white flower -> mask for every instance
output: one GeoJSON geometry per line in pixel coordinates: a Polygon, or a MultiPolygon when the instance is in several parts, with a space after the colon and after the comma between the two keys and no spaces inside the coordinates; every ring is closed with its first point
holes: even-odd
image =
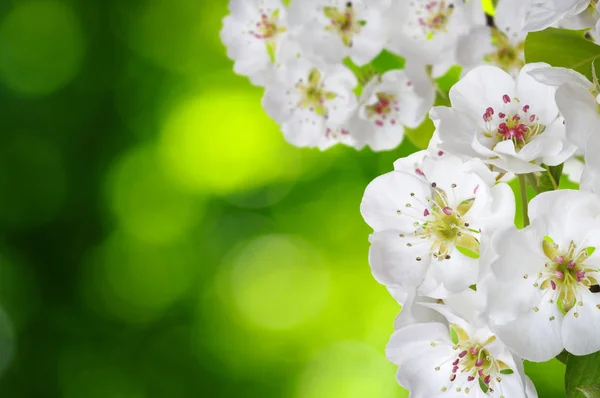
{"type": "Polygon", "coordinates": [[[430,147],[426,150],[422,150],[405,157],[397,159],[394,163],[394,170],[409,173],[425,180],[425,175],[423,171],[423,163],[426,158],[431,157],[442,157],[445,153],[437,147],[436,143],[437,137],[435,133],[430,142],[430,147]]]}
{"type": "Polygon", "coordinates": [[[497,66],[516,77],[525,64],[524,57],[524,44],[527,33],[521,29],[521,19],[526,3],[522,0],[501,0],[497,5],[494,18],[495,26],[491,27],[485,26],[478,26],[460,37],[457,49],[457,60],[463,67],[463,71],[466,72],[475,67],[486,64],[497,66]]]}
{"type": "Polygon", "coordinates": [[[515,357],[505,345],[493,335],[487,327],[473,324],[454,314],[452,310],[446,309],[442,311],[448,318],[449,323],[433,322],[412,324],[397,330],[392,336],[386,350],[387,358],[399,367],[397,375],[399,384],[408,389],[412,397],[418,398],[455,397],[461,396],[486,397],[535,398],[537,394],[533,385],[524,373],[521,359],[515,357]]]}
{"type": "Polygon", "coordinates": [[[231,14],[224,18],[221,33],[221,39],[226,46],[228,56],[235,61],[234,70],[237,74],[248,76],[253,84],[263,85],[270,80],[269,76],[273,74],[280,42],[287,33],[286,8],[280,0],[230,0],[229,6],[231,14]]]}
{"type": "Polygon", "coordinates": [[[404,289],[388,288],[391,294],[402,307],[400,314],[396,318],[394,324],[394,329],[397,330],[416,323],[439,322],[444,322],[445,318],[441,313],[429,307],[429,304],[438,304],[441,300],[418,295],[417,289],[404,289]]]}
{"type": "Polygon", "coordinates": [[[438,322],[445,322],[447,317],[451,319],[456,316],[469,320],[473,325],[480,326],[485,326],[487,321],[483,316],[485,305],[486,296],[483,292],[491,276],[486,276],[483,281],[478,284],[477,291],[468,288],[459,293],[446,297],[442,300],[419,295],[416,289],[410,290],[388,289],[392,295],[402,306],[402,310],[395,320],[394,327],[397,330],[406,326],[417,323],[438,322]]]}
{"type": "Polygon", "coordinates": [[[556,88],[547,86],[534,80],[527,72],[548,65],[544,64],[528,64],[521,71],[516,80],[500,68],[489,66],[480,66],[471,71],[451,88],[449,95],[452,107],[434,107],[430,113],[442,140],[441,149],[468,158],[472,157],[479,158],[499,170],[519,174],[543,170],[538,164],[558,165],[571,156],[576,148],[565,138],[565,127],[554,99],[556,88]]]}
{"type": "Polygon", "coordinates": [[[581,180],[584,169],[584,164],[580,157],[581,156],[576,156],[569,159],[564,163],[563,170],[563,175],[566,175],[570,181],[580,185],[581,180]]]}
{"type": "Polygon", "coordinates": [[[294,37],[302,46],[306,50],[330,63],[338,63],[348,56],[356,63],[360,65],[366,64],[379,54],[384,47],[387,37],[383,17],[388,12],[389,0],[293,0],[290,5],[289,12],[290,27],[294,37]]]}
{"type": "Polygon", "coordinates": [[[395,1],[392,7],[393,11],[389,14],[390,22],[390,41],[386,48],[412,61],[416,60],[425,64],[433,66],[432,75],[436,77],[442,76],[452,65],[456,64],[455,50],[459,36],[468,32],[475,26],[485,26],[485,19],[480,1],[444,0],[414,0],[412,1],[395,1]]]}
{"type": "Polygon", "coordinates": [[[342,127],[356,109],[356,97],[352,90],[358,83],[352,72],[342,65],[326,65],[312,62],[306,58],[294,58],[286,63],[281,69],[276,80],[267,86],[263,100],[263,105],[267,113],[280,124],[285,137],[291,143],[300,147],[317,147],[324,149],[342,140],[336,135],[343,136],[350,134],[342,127]]]}
{"type": "Polygon", "coordinates": [[[597,154],[600,149],[600,134],[592,134],[587,143],[588,146],[585,155],[585,164],[583,168],[583,172],[581,177],[580,188],[583,190],[594,192],[598,195],[600,195],[600,158],[597,154]]]}
{"type": "Polygon", "coordinates": [[[577,14],[560,20],[556,25],[560,28],[574,30],[578,30],[587,29],[596,25],[600,18],[600,11],[598,5],[594,5],[598,0],[591,0],[588,7],[584,11],[577,14]]]}
{"type": "Polygon", "coordinates": [[[589,288],[598,284],[600,260],[600,252],[594,249],[600,247],[600,222],[594,219],[600,214],[600,199],[592,193],[578,191],[562,190],[543,193],[532,200],[529,205],[531,225],[521,230],[512,227],[494,236],[493,245],[501,254],[492,266],[496,282],[489,284],[488,310],[490,327],[516,354],[533,361],[546,361],[556,356],[564,349],[576,355],[585,355],[600,350],[600,340],[597,333],[600,327],[600,294],[594,293],[589,288]]]}
{"type": "MultiPolygon", "coordinates": [[[[401,70],[393,70],[374,78],[365,86],[359,101],[360,106],[355,118],[350,121],[348,128],[358,150],[367,144],[374,150],[387,150],[395,148],[401,143],[404,135],[404,126],[414,128],[420,125],[433,105],[435,93],[432,87],[426,99],[420,96],[406,72],[401,70]]],[[[423,68],[422,73],[426,74],[423,68]]]]}
{"type": "Polygon", "coordinates": [[[419,294],[440,298],[460,292],[477,282],[479,274],[479,254],[482,235],[514,219],[514,196],[507,184],[499,184],[493,187],[468,165],[455,156],[445,154],[438,158],[428,157],[424,159],[420,177],[413,172],[394,171],[376,178],[367,188],[361,204],[361,212],[365,220],[375,231],[371,236],[370,262],[374,276],[381,283],[389,287],[409,290],[419,286],[419,294]]]}
{"type": "Polygon", "coordinates": [[[566,23],[568,28],[575,29],[581,29],[593,26],[596,20],[589,21],[586,15],[580,15],[586,13],[593,14],[596,0],[527,0],[523,23],[523,29],[530,32],[542,30],[557,23],[566,23]]]}
{"type": "Polygon", "coordinates": [[[584,76],[577,72],[571,69],[556,67],[549,67],[545,68],[540,68],[530,71],[529,74],[538,81],[549,86],[557,87],[555,96],[558,109],[565,120],[566,132],[567,138],[582,150],[586,149],[588,140],[591,134],[597,130],[597,126],[600,125],[600,118],[598,96],[598,88],[584,76]]]}

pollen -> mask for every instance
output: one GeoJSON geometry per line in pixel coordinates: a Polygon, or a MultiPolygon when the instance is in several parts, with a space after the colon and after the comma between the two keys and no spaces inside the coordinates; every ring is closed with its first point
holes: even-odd
{"type": "MultiPolygon", "coordinates": [[[[550,290],[553,294],[552,298],[548,302],[556,305],[563,314],[567,313],[576,306],[583,306],[583,302],[576,297],[581,297],[579,291],[583,289],[588,290],[592,286],[598,283],[598,270],[588,267],[585,263],[588,257],[588,251],[592,248],[584,247],[578,250],[574,242],[571,241],[566,251],[561,250],[559,246],[554,243],[544,239],[541,244],[544,254],[550,261],[545,264],[545,268],[538,275],[538,282],[534,286],[544,290],[550,290]]],[[[578,317],[578,313],[574,312],[574,317],[578,317]]]]}
{"type": "Polygon", "coordinates": [[[324,8],[323,10],[325,17],[331,22],[324,28],[328,31],[335,32],[341,39],[345,46],[350,47],[353,45],[353,37],[361,32],[361,26],[365,25],[366,21],[359,20],[355,9],[353,6],[352,2],[347,2],[344,9],[329,6],[324,8]]]}

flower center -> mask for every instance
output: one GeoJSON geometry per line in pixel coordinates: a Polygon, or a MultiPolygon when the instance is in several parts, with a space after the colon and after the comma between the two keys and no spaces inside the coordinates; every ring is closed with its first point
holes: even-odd
{"type": "Polygon", "coordinates": [[[371,105],[366,106],[367,116],[371,119],[375,119],[375,124],[381,128],[388,119],[390,124],[395,125],[397,114],[400,109],[398,103],[397,96],[390,93],[379,92],[375,94],[377,98],[377,102],[371,105]]]}
{"type": "Polygon", "coordinates": [[[325,90],[324,85],[320,71],[314,67],[310,72],[306,84],[302,78],[295,86],[300,94],[300,100],[297,106],[302,109],[308,109],[321,116],[327,117],[327,109],[324,101],[336,98],[336,94],[325,90]]]}
{"type": "Polygon", "coordinates": [[[448,4],[447,0],[431,0],[422,5],[418,11],[417,9],[418,22],[428,40],[433,39],[435,33],[446,32],[449,19],[454,10],[454,6],[452,3],[448,4]]]}
{"type": "Polygon", "coordinates": [[[520,106],[520,102],[518,98],[511,99],[507,94],[503,94],[503,100],[504,106],[502,110],[496,114],[495,109],[489,106],[483,116],[485,127],[484,136],[488,138],[492,139],[491,146],[493,149],[497,143],[508,140],[513,142],[517,152],[534,139],[534,137],[544,132],[546,126],[539,123],[539,119],[535,114],[531,112],[529,105],[520,106]]]}
{"type": "Polygon", "coordinates": [[[516,46],[511,45],[511,44],[507,37],[503,32],[496,28],[492,28],[492,43],[496,50],[496,51],[485,55],[484,59],[486,62],[494,64],[506,71],[510,72],[513,70],[520,70],[524,65],[524,41],[522,41],[516,46]]]}
{"type": "Polygon", "coordinates": [[[278,24],[279,20],[280,10],[276,9],[269,14],[264,10],[260,10],[261,13],[260,20],[255,23],[255,29],[248,32],[257,39],[264,40],[270,57],[273,62],[275,62],[276,46],[276,42],[275,38],[280,34],[286,32],[286,27],[278,24]]]}
{"type": "Polygon", "coordinates": [[[352,39],[354,34],[360,33],[360,28],[366,24],[366,21],[358,20],[352,2],[347,2],[345,8],[341,10],[335,7],[324,7],[323,11],[326,17],[330,20],[330,24],[324,29],[336,32],[341,38],[344,44],[349,47],[352,46],[352,39]]]}
{"type": "MultiPolygon", "coordinates": [[[[500,389],[500,384],[502,380],[500,374],[509,374],[514,373],[507,364],[499,360],[495,359],[486,346],[494,342],[496,337],[492,336],[482,343],[475,341],[468,335],[466,331],[458,326],[453,324],[451,327],[451,336],[454,344],[453,348],[457,353],[448,360],[439,366],[435,367],[435,371],[440,371],[442,366],[446,364],[448,361],[452,361],[452,369],[449,378],[449,384],[442,387],[440,391],[444,392],[452,388],[459,392],[463,391],[468,394],[474,388],[478,387],[485,393],[490,392],[494,393],[494,388],[500,389]],[[463,376],[458,379],[457,375],[463,376]]],[[[436,346],[436,342],[431,342],[432,347],[436,346]]]]}
{"type": "MultiPolygon", "coordinates": [[[[566,252],[563,250],[548,237],[542,241],[542,246],[544,253],[549,260],[545,265],[543,271],[538,273],[534,287],[538,287],[543,290],[550,290],[554,293],[551,302],[555,302],[563,314],[565,314],[577,305],[584,305],[581,301],[577,302],[577,293],[579,289],[588,289],[592,286],[598,284],[598,269],[586,267],[585,262],[589,255],[595,248],[585,247],[578,249],[575,243],[571,241],[566,252]]],[[[537,307],[534,307],[534,311],[537,311],[537,307]]],[[[527,279],[527,274],[523,277],[527,279]]]]}
{"type": "MultiPolygon", "coordinates": [[[[479,242],[477,238],[479,231],[471,228],[469,223],[463,221],[462,219],[468,212],[474,203],[475,197],[462,201],[458,206],[452,207],[448,200],[447,194],[434,183],[432,185],[432,197],[426,197],[424,202],[416,199],[413,193],[410,197],[425,207],[421,220],[425,217],[425,221],[414,221],[416,229],[414,235],[432,242],[430,251],[432,256],[440,261],[451,258],[451,253],[457,248],[462,253],[472,258],[479,258],[479,242]]],[[[411,208],[412,204],[407,202],[406,207],[411,208]]],[[[452,189],[456,188],[457,184],[451,184],[452,189]]],[[[402,213],[398,209],[398,214],[402,213]]]]}

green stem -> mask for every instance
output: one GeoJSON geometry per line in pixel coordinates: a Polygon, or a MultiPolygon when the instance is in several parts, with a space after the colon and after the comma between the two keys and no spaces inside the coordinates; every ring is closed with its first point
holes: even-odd
{"type": "Polygon", "coordinates": [[[567,351],[563,350],[560,354],[556,356],[556,359],[560,361],[561,362],[566,365],[569,354],[567,351]]]}
{"type": "Polygon", "coordinates": [[[530,224],[528,213],[528,201],[526,187],[527,187],[526,178],[524,174],[519,174],[518,177],[522,207],[523,222],[523,226],[526,227],[530,224]]]}
{"type": "Polygon", "coordinates": [[[548,166],[544,165],[544,167],[546,170],[548,174],[548,176],[552,184],[553,188],[553,190],[557,190],[558,188],[558,182],[556,181],[555,180],[548,166]]]}
{"type": "Polygon", "coordinates": [[[533,188],[536,193],[537,194],[541,193],[541,191],[539,187],[537,179],[534,173],[525,174],[526,180],[531,187],[533,188]]]}

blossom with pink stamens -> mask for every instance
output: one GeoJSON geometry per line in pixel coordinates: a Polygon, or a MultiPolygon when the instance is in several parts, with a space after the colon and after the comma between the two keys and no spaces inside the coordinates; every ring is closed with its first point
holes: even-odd
{"type": "Polygon", "coordinates": [[[576,148],[567,140],[564,126],[554,99],[556,89],[535,81],[527,72],[548,66],[544,64],[529,64],[521,70],[517,80],[497,67],[483,66],[473,69],[451,88],[450,95],[451,107],[434,107],[430,113],[442,141],[441,148],[461,156],[479,158],[491,166],[494,171],[521,174],[544,170],[540,164],[557,165],[563,162],[574,153],[576,148]]]}

